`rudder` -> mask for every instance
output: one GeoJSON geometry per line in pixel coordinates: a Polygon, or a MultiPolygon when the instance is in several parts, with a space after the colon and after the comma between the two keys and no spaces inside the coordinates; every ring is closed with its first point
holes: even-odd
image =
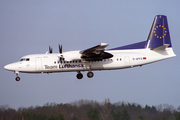
{"type": "Polygon", "coordinates": [[[154,48],[164,45],[168,45],[168,47],[172,47],[170,36],[168,25],[167,18],[165,15],[158,15],[156,16],[155,16],[152,26],[150,30],[150,31],[147,41],[148,39],[148,44],[147,48],[153,49],[154,48]]]}

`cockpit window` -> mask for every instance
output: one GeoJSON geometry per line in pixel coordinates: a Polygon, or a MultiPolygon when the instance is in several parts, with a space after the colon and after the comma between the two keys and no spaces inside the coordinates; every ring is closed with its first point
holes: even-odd
{"type": "Polygon", "coordinates": [[[20,61],[30,61],[30,58],[21,58],[20,61]]]}
{"type": "Polygon", "coordinates": [[[20,61],[24,61],[24,58],[23,58],[21,59],[20,60],[20,61]]]}

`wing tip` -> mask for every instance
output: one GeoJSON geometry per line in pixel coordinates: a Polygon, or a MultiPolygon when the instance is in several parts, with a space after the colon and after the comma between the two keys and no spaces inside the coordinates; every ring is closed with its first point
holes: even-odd
{"type": "Polygon", "coordinates": [[[103,46],[108,46],[108,44],[106,43],[101,43],[98,45],[103,46]]]}

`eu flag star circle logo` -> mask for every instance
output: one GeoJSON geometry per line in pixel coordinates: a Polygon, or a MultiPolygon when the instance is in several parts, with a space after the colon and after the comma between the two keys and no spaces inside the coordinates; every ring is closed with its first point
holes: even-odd
{"type": "Polygon", "coordinates": [[[160,39],[164,38],[166,36],[167,32],[166,28],[165,27],[161,25],[157,25],[156,27],[155,25],[154,32],[154,36],[155,36],[160,39]],[[162,30],[163,32],[160,36],[158,33],[160,32],[157,32],[162,30]]]}

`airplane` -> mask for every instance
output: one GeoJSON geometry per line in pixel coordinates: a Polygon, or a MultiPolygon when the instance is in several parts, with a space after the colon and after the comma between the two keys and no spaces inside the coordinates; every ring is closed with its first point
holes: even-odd
{"type": "Polygon", "coordinates": [[[162,60],[176,56],[173,51],[170,36],[167,19],[166,15],[156,15],[150,30],[147,40],[140,42],[120,47],[109,49],[105,48],[109,45],[106,43],[100,43],[100,44],[85,50],[70,51],[64,52],[62,50],[62,45],[59,45],[59,53],[52,53],[52,49],[53,48],[49,47],[49,52],[46,52],[46,54],[37,54],[27,55],[21,58],[20,61],[6,65],[4,69],[15,72],[16,76],[15,80],[18,81],[20,80],[19,73],[43,73],[66,72],[77,72],[76,79],[82,79],[83,77],[82,71],[87,71],[87,77],[91,79],[94,75],[93,71],[110,70],[130,68],[144,65],[162,60]]]}

